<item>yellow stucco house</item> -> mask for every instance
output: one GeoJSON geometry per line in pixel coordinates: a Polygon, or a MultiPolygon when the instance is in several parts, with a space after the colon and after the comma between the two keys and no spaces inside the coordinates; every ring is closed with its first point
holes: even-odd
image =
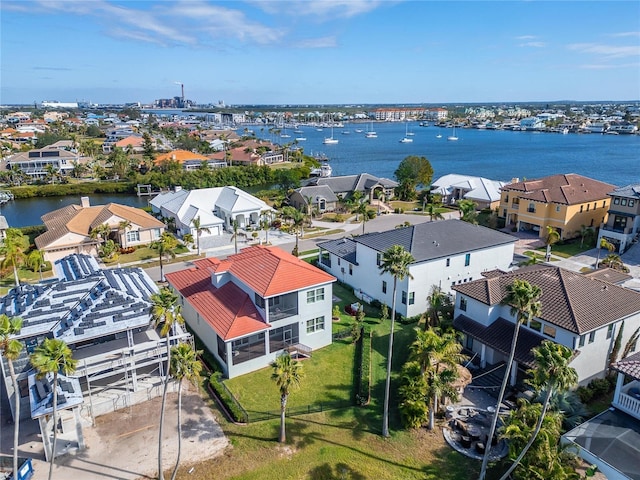
{"type": "Polygon", "coordinates": [[[531,231],[537,233],[540,238],[545,238],[547,234],[547,226],[553,227],[559,232],[561,239],[573,238],[579,235],[582,226],[598,228],[606,219],[611,199],[608,193],[615,189],[615,186],[576,174],[559,174],[538,179],[512,183],[502,187],[499,211],[499,216],[504,218],[507,226],[511,225],[519,231],[531,231]]]}

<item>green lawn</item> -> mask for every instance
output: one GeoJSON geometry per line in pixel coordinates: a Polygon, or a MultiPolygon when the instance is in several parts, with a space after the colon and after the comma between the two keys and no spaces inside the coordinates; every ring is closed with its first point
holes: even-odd
{"type": "MultiPolygon", "coordinates": [[[[120,254],[114,262],[105,262],[105,264],[110,265],[118,263],[123,264],[142,262],[149,260],[155,260],[154,262],[143,264],[142,267],[146,268],[152,266],[156,266],[159,264],[157,251],[148,247],[141,247],[129,254],[120,254]]],[[[197,257],[197,254],[186,256],[180,256],[173,259],[169,259],[165,256],[163,260],[165,264],[181,261],[190,260],[197,257]]],[[[189,252],[187,248],[181,245],[176,250],[176,254],[181,254],[189,252]]]]}
{"type": "MultiPolygon", "coordinates": [[[[398,479],[467,480],[477,478],[480,463],[462,456],[445,444],[440,427],[432,432],[423,429],[407,431],[401,429],[397,407],[397,400],[392,393],[390,418],[391,438],[383,439],[380,435],[390,321],[380,323],[378,310],[367,306],[365,322],[374,331],[372,358],[372,401],[367,407],[352,407],[287,418],[287,444],[277,443],[279,419],[240,425],[231,424],[219,415],[220,423],[232,446],[222,456],[196,465],[191,473],[188,465],[181,469],[179,478],[192,480],[219,479],[355,479],[394,480],[398,479]]],[[[346,338],[314,352],[312,358],[303,361],[305,375],[300,388],[289,396],[289,405],[293,407],[324,401],[349,400],[354,397],[355,347],[346,338]]],[[[279,410],[279,396],[275,383],[270,379],[271,369],[267,368],[225,382],[248,411],[279,410]]],[[[396,324],[393,362],[394,378],[392,392],[396,391],[397,373],[406,359],[409,345],[413,339],[415,325],[396,324]]],[[[340,298],[340,309],[356,300],[348,287],[334,284],[334,295],[340,298]]],[[[351,327],[352,317],[342,314],[339,322],[333,323],[334,331],[351,327]]]]}
{"type": "MultiPolygon", "coordinates": [[[[552,245],[552,255],[561,256],[559,257],[568,258],[582,253],[595,247],[592,243],[584,242],[583,246],[581,246],[581,242],[579,238],[566,241],[552,245]]],[[[536,250],[543,252],[546,251],[546,247],[541,247],[536,250]]]]}

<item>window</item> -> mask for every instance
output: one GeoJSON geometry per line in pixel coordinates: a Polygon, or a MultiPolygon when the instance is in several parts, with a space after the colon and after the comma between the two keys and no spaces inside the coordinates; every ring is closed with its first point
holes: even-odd
{"type": "Polygon", "coordinates": [[[505,203],[508,203],[509,201],[509,195],[506,195],[505,198],[505,203]]]}
{"type": "Polygon", "coordinates": [[[324,290],[324,288],[319,288],[313,290],[307,291],[307,303],[314,303],[319,301],[323,301],[325,297],[324,290]]]}
{"type": "Polygon", "coordinates": [[[382,255],[381,253],[377,253],[376,256],[376,265],[379,266],[381,265],[382,261],[382,255]]]}
{"type": "Polygon", "coordinates": [[[580,213],[582,213],[584,208],[582,204],[580,207],[580,213]]]}
{"type": "Polygon", "coordinates": [[[447,258],[446,261],[446,267],[449,267],[450,265],[450,258],[447,258]]]}
{"type": "Polygon", "coordinates": [[[307,334],[313,333],[319,331],[321,331],[325,329],[325,323],[324,316],[322,316],[309,320],[307,320],[306,325],[306,330],[307,334]]]}
{"type": "Polygon", "coordinates": [[[590,210],[590,206],[588,203],[586,206],[586,211],[588,212],[590,210]]]}
{"type": "Polygon", "coordinates": [[[507,210],[505,209],[503,209],[503,217],[506,217],[507,215],[507,210]]]}
{"type": "Polygon", "coordinates": [[[583,347],[585,343],[586,337],[586,335],[581,335],[579,338],[579,347],[583,347]]]}
{"type": "Polygon", "coordinates": [[[407,304],[407,293],[406,291],[402,291],[402,304],[407,304]]]}
{"type": "Polygon", "coordinates": [[[529,328],[531,328],[533,330],[540,332],[542,327],[542,323],[534,319],[532,319],[529,323],[529,328]]]}
{"type": "Polygon", "coordinates": [[[561,209],[560,205],[556,205],[555,210],[556,212],[560,212],[561,210],[561,209]]]}
{"type": "Polygon", "coordinates": [[[160,229],[153,229],[153,238],[155,239],[159,239],[161,237],[161,233],[160,229]]]}
{"type": "Polygon", "coordinates": [[[628,206],[630,207],[634,207],[635,203],[636,202],[632,199],[629,199],[628,202],[628,206]]]}
{"type": "Polygon", "coordinates": [[[460,310],[465,311],[467,310],[467,300],[465,297],[461,297],[459,306],[460,310]]]}
{"type": "Polygon", "coordinates": [[[603,208],[607,207],[606,206],[606,201],[603,201],[602,209],[603,208]]]}
{"type": "Polygon", "coordinates": [[[386,294],[387,292],[387,283],[386,281],[382,281],[382,293],[386,294]]]}
{"type": "Polygon", "coordinates": [[[469,266],[470,264],[470,253],[467,253],[465,256],[465,266],[469,266]]]}
{"type": "Polygon", "coordinates": [[[409,305],[413,305],[415,302],[415,292],[410,292],[409,295],[409,305]]]}
{"type": "Polygon", "coordinates": [[[341,264],[341,260],[338,256],[337,263],[339,267],[341,264]]]}
{"type": "Polygon", "coordinates": [[[530,202],[527,211],[530,213],[535,213],[535,204],[532,202],[530,202]]]}
{"type": "Polygon", "coordinates": [[[608,325],[607,330],[606,338],[609,339],[612,337],[613,333],[613,328],[614,328],[613,324],[609,324],[611,325],[608,325]]]}
{"type": "Polygon", "coordinates": [[[330,268],[331,266],[331,260],[329,252],[325,250],[321,250],[320,257],[320,263],[330,268]]]}
{"type": "Polygon", "coordinates": [[[130,231],[126,232],[126,237],[127,243],[134,242],[139,242],[140,240],[140,235],[139,231],[135,230],[137,231],[130,231]]]}
{"type": "Polygon", "coordinates": [[[592,331],[591,333],[590,331],[588,343],[593,343],[595,340],[595,331],[592,331]]]}
{"type": "Polygon", "coordinates": [[[626,206],[627,204],[627,199],[621,199],[620,204],[622,206],[626,206]]]}
{"type": "Polygon", "coordinates": [[[618,198],[614,198],[614,202],[613,200],[614,205],[619,205],[620,201],[620,199],[618,198]]]}
{"type": "Polygon", "coordinates": [[[594,202],[593,207],[594,210],[597,209],[597,204],[598,203],[594,202]]]}
{"type": "Polygon", "coordinates": [[[543,333],[551,338],[555,338],[556,334],[556,328],[548,325],[544,325],[543,332],[543,333]]]}
{"type": "Polygon", "coordinates": [[[349,275],[353,275],[353,267],[350,263],[349,268],[349,275]]]}

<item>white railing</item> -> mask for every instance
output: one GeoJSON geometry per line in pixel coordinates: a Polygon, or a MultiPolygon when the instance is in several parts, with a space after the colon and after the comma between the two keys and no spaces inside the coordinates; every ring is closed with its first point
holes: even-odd
{"type": "Polygon", "coordinates": [[[613,406],[636,418],[640,419],[640,400],[633,397],[624,393],[620,392],[617,398],[612,403],[613,406]]]}

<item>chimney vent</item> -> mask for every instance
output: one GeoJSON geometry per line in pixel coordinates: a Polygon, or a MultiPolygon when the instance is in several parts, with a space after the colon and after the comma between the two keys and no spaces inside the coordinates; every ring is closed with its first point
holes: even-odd
{"type": "Polygon", "coordinates": [[[81,197],[81,206],[82,208],[86,208],[90,207],[90,200],[88,196],[83,196],[85,197],[81,197]]]}

